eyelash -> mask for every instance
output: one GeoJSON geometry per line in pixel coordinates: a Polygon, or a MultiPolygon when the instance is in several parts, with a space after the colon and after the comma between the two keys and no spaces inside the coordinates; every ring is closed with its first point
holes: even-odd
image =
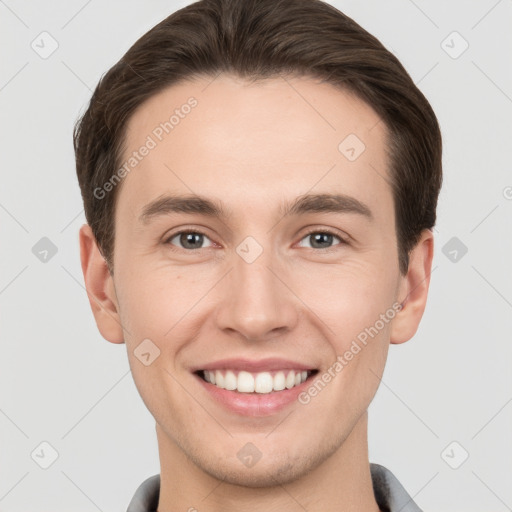
{"type": "MultiPolygon", "coordinates": [[[[172,251],[183,250],[189,252],[197,251],[202,249],[182,249],[174,246],[169,242],[179,235],[184,233],[191,234],[198,234],[203,236],[209,238],[206,234],[202,232],[197,230],[187,229],[183,229],[171,235],[166,239],[164,243],[170,246],[172,251]]],[[[313,229],[304,234],[304,235],[301,239],[301,241],[309,236],[313,234],[324,234],[331,235],[336,238],[340,240],[339,246],[344,245],[349,245],[349,242],[338,234],[328,229],[318,230],[320,229],[313,229]]],[[[324,253],[329,253],[337,250],[338,245],[333,247],[320,249],[310,248],[316,251],[320,251],[324,253]]]]}
{"type": "Polygon", "coordinates": [[[319,230],[317,229],[313,229],[305,233],[301,240],[313,234],[324,234],[331,235],[336,238],[341,242],[336,246],[330,247],[322,249],[318,249],[312,248],[311,249],[316,251],[320,251],[324,253],[328,253],[336,251],[340,246],[347,245],[349,244],[347,240],[335,232],[328,229],[319,230]]]}

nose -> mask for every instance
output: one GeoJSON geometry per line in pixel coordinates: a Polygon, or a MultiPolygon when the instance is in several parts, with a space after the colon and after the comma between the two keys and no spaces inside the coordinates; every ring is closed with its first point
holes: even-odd
{"type": "Polygon", "coordinates": [[[264,250],[252,263],[237,253],[233,254],[233,267],[224,280],[223,286],[219,293],[224,294],[220,301],[216,316],[217,325],[220,330],[236,333],[241,337],[249,341],[262,341],[282,336],[295,327],[299,316],[300,301],[293,292],[293,284],[288,273],[272,254],[270,250],[264,250]]]}

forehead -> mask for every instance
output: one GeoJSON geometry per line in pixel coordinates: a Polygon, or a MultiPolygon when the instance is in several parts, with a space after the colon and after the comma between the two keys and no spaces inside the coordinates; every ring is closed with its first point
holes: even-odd
{"type": "Polygon", "coordinates": [[[195,194],[219,198],[230,204],[230,210],[246,211],[251,204],[260,205],[262,201],[277,208],[285,200],[308,193],[344,193],[383,210],[392,206],[387,166],[386,127],[372,108],[351,93],[307,77],[293,78],[278,77],[251,83],[225,74],[214,78],[199,78],[168,87],[142,104],[131,117],[127,126],[123,164],[132,159],[117,203],[129,203],[131,212],[139,213],[147,202],[167,193],[195,194]]]}

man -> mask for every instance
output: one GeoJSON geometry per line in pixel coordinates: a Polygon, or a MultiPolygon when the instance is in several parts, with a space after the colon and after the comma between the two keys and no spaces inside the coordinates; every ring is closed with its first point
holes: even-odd
{"type": "Polygon", "coordinates": [[[360,26],[329,5],[316,0],[202,0],[174,13],[140,38],[100,82],[74,134],[77,170],[88,223],[80,231],[82,269],[93,313],[102,336],[111,343],[125,343],[134,380],[144,402],[155,419],[161,471],[138,487],[127,512],[167,511],[418,511],[417,505],[389,470],[368,460],[367,409],[376,392],[385,365],[389,344],[406,342],[415,334],[426,304],[433,253],[433,228],[441,180],[441,135],[431,107],[396,58],[360,26]]]}

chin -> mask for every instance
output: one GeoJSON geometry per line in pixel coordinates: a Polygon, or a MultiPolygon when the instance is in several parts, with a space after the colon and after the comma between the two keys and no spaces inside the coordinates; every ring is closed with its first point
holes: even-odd
{"type": "Polygon", "coordinates": [[[203,469],[213,477],[224,482],[232,485],[253,488],[271,488],[291,483],[310,471],[308,468],[300,467],[287,463],[283,465],[262,465],[258,468],[254,467],[250,468],[240,468],[240,464],[233,464],[232,467],[217,467],[214,471],[210,471],[206,468],[203,469]]]}
{"type": "Polygon", "coordinates": [[[220,463],[218,458],[194,460],[195,464],[212,477],[216,479],[232,485],[253,488],[269,488],[289,484],[306,475],[322,463],[328,455],[314,449],[315,456],[308,457],[304,454],[292,460],[290,454],[282,453],[270,459],[263,453],[260,460],[251,467],[246,466],[236,457],[224,460],[220,463]]]}

